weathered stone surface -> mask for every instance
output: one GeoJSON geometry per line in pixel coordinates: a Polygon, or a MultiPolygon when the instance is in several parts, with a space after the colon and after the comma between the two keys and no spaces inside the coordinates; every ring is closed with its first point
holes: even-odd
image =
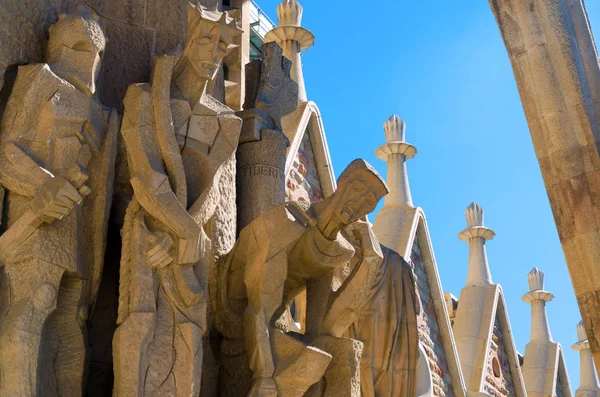
{"type": "MultiPolygon", "coordinates": [[[[11,41],[21,44],[28,62],[41,62],[44,54],[44,47],[46,43],[46,33],[49,28],[58,18],[58,10],[55,4],[49,0],[26,0],[24,1],[5,1],[0,4],[0,24],[4,32],[12,37],[11,41]]],[[[17,59],[0,59],[8,65],[17,64],[17,59]]]]}
{"type": "Polygon", "coordinates": [[[99,95],[107,105],[121,107],[127,88],[131,84],[149,79],[152,67],[152,57],[154,42],[154,32],[149,30],[115,21],[107,20],[106,25],[106,34],[109,41],[104,58],[103,66],[99,80],[100,86],[99,95]],[[127,59],[135,59],[135,62],[126,62],[127,59]]]}
{"type": "Polygon", "coordinates": [[[155,34],[154,46],[153,53],[155,57],[161,55],[170,54],[176,51],[180,45],[182,48],[185,41],[185,37],[159,31],[158,30],[155,34]]]}
{"type": "Polygon", "coordinates": [[[158,31],[171,34],[178,36],[185,36],[186,30],[186,6],[188,2],[187,0],[174,0],[170,1],[156,0],[146,0],[146,11],[145,26],[158,31]]]}
{"type": "Polygon", "coordinates": [[[141,26],[144,24],[145,12],[145,0],[60,0],[61,12],[69,13],[76,12],[77,8],[84,5],[92,9],[102,18],[107,20],[118,21],[131,25],[141,26]]]}

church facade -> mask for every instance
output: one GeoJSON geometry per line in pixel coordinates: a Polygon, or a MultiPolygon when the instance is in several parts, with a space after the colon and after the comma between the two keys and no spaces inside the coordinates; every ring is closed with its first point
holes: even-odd
{"type": "Polygon", "coordinates": [[[532,305],[531,339],[523,355],[516,350],[502,287],[492,281],[494,263],[488,263],[486,249],[496,233],[485,225],[483,208],[474,202],[466,208],[466,226],[458,237],[469,245],[468,270],[459,298],[443,290],[424,211],[412,200],[407,164],[418,152],[407,140],[406,123],[395,114],[385,122],[376,156],[387,163],[387,181],[363,160],[357,160],[341,173],[334,172],[321,113],[306,91],[300,55],[314,44],[314,35],[302,25],[303,8],[296,0],[284,0],[277,9],[278,23],[273,23],[254,1],[7,0],[0,3],[0,117],[0,179],[3,201],[0,247],[0,396],[120,396],[429,396],[452,397],[481,396],[599,396],[600,386],[583,324],[577,327],[578,342],[572,348],[581,352],[581,385],[573,392],[560,343],[553,341],[545,306],[554,296],[544,289],[544,273],[535,267],[528,275],[529,288],[522,300],[532,305]],[[373,220],[367,217],[381,198],[385,204],[373,220]]]}

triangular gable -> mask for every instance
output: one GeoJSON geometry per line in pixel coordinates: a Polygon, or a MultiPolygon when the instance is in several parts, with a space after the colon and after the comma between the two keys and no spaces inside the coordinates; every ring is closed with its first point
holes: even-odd
{"type": "Polygon", "coordinates": [[[287,155],[285,172],[286,178],[286,192],[288,201],[294,201],[301,205],[305,206],[329,196],[336,190],[336,184],[324,128],[319,109],[314,102],[299,103],[298,109],[293,113],[285,117],[282,121],[283,131],[290,141],[290,145],[287,155]]]}
{"type": "Polygon", "coordinates": [[[561,345],[555,342],[534,343],[530,342],[526,348],[526,353],[524,359],[523,371],[526,381],[527,392],[530,397],[543,396],[572,397],[572,392],[561,345]]]}
{"type": "Polygon", "coordinates": [[[424,213],[420,208],[404,210],[404,219],[399,237],[399,244],[390,248],[397,251],[402,257],[409,259],[416,277],[417,289],[422,306],[422,312],[418,319],[419,333],[419,338],[427,356],[432,374],[434,396],[454,396],[459,397],[467,395],[459,365],[458,356],[453,339],[452,329],[446,307],[431,241],[424,213]]]}
{"type": "Polygon", "coordinates": [[[511,389],[508,395],[520,397],[526,396],[523,378],[521,371],[502,290],[498,284],[482,286],[466,286],[461,292],[453,328],[462,371],[469,392],[481,392],[491,395],[496,395],[491,385],[486,382],[488,373],[494,374],[494,357],[499,350],[502,356],[497,358],[499,366],[496,371],[501,377],[493,382],[496,386],[501,384],[508,383],[503,387],[511,389]]]}
{"type": "Polygon", "coordinates": [[[557,397],[570,397],[573,395],[567,370],[561,345],[557,343],[558,357],[556,376],[556,385],[554,389],[557,397]]]}

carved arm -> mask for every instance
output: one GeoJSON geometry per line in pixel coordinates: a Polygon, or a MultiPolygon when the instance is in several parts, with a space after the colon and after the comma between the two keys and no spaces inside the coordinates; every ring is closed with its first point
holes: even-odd
{"type": "Polygon", "coordinates": [[[150,214],[170,229],[180,238],[179,257],[179,265],[190,265],[196,263],[199,259],[201,235],[201,231],[200,226],[195,223],[193,219],[179,201],[171,189],[167,176],[156,172],[152,172],[152,177],[144,180],[138,176],[134,176],[131,180],[135,195],[141,206],[150,214]]]}
{"type": "Polygon", "coordinates": [[[25,149],[13,141],[8,141],[1,147],[0,154],[0,181],[4,187],[11,191],[23,196],[30,197],[34,197],[49,179],[53,178],[53,174],[39,165],[35,160],[31,158],[25,149]]]}
{"type": "Polygon", "coordinates": [[[270,317],[267,312],[266,301],[268,298],[265,289],[265,275],[268,269],[266,261],[266,255],[254,255],[246,264],[244,281],[246,286],[248,304],[244,314],[244,334],[250,369],[252,370],[254,382],[259,383],[261,379],[273,377],[275,367],[269,334],[270,317]]]}

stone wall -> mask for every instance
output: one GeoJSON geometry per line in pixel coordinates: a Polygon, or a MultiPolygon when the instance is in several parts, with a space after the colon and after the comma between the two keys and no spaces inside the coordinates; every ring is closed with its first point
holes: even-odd
{"type": "Polygon", "coordinates": [[[46,40],[46,34],[50,25],[58,19],[59,11],[59,4],[50,0],[8,0],[0,2],[0,87],[3,85],[6,71],[14,69],[16,65],[41,61],[46,40]]]}
{"type": "Polygon", "coordinates": [[[498,318],[496,316],[492,338],[490,345],[490,351],[488,355],[488,362],[486,366],[485,382],[484,391],[493,397],[516,396],[513,380],[504,340],[500,327],[498,318]],[[494,360],[497,360],[499,366],[494,370],[494,360]]]}
{"type": "Polygon", "coordinates": [[[0,87],[4,82],[5,76],[21,64],[42,62],[48,29],[57,19],[60,13],[74,13],[82,6],[88,6],[100,16],[100,23],[108,40],[98,84],[100,99],[106,105],[119,108],[128,86],[133,83],[149,81],[153,57],[176,49],[178,44],[183,43],[186,32],[186,0],[5,0],[0,3],[0,87]]]}
{"type": "Polygon", "coordinates": [[[422,307],[422,313],[417,319],[419,331],[419,339],[427,354],[432,375],[434,396],[449,397],[454,396],[451,376],[448,367],[443,345],[442,337],[440,332],[436,313],[431,293],[429,287],[419,244],[416,237],[412,249],[410,262],[416,277],[417,291],[422,307]]]}

